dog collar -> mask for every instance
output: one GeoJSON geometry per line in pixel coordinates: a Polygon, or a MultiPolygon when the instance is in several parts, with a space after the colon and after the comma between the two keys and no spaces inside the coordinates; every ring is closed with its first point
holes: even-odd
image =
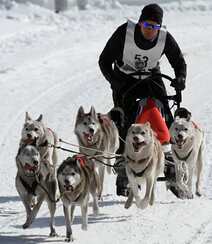
{"type": "Polygon", "coordinates": [[[193,147],[188,154],[188,155],[184,157],[180,157],[179,154],[175,151],[177,150],[173,150],[178,160],[182,161],[186,161],[189,157],[191,154],[193,150],[193,147]]]}

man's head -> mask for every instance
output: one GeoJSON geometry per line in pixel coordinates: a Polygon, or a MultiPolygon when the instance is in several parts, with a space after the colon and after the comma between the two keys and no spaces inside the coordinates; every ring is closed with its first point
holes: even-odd
{"type": "Polygon", "coordinates": [[[149,40],[153,40],[157,35],[160,28],[162,24],[163,16],[163,11],[161,7],[159,5],[155,4],[148,4],[150,5],[146,5],[142,10],[141,15],[138,22],[141,28],[141,31],[145,38],[145,39],[149,40]]]}

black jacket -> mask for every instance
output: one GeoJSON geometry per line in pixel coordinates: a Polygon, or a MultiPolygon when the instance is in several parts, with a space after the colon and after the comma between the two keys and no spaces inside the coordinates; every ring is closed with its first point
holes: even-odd
{"type": "MultiPolygon", "coordinates": [[[[124,25],[119,26],[108,41],[106,45],[99,58],[99,64],[101,71],[106,79],[110,82],[113,91],[117,91],[121,89],[123,92],[127,90],[133,82],[129,82],[132,78],[122,72],[116,67],[115,62],[116,62],[120,65],[124,64],[122,60],[123,54],[126,33],[127,23],[122,24],[124,25]]],[[[174,70],[176,77],[182,76],[182,77],[186,78],[186,64],[184,58],[180,49],[177,43],[170,33],[167,32],[166,40],[164,50],[162,54],[165,54],[169,62],[174,70]]],[[[135,41],[136,45],[142,49],[147,50],[155,46],[157,42],[157,38],[153,41],[149,41],[144,38],[141,33],[140,28],[137,23],[135,30],[135,41]]],[[[137,92],[145,93],[143,88],[141,89],[137,89],[137,92]]],[[[142,97],[149,94],[141,94],[142,97]]],[[[155,91],[157,94],[157,87],[155,91]]],[[[166,94],[165,89],[164,87],[164,91],[166,94]]],[[[164,86],[162,81],[163,88],[164,86]]]]}

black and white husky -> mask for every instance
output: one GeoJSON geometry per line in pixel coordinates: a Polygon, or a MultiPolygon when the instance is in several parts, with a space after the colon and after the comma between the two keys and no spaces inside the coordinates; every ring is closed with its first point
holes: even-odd
{"type": "Polygon", "coordinates": [[[61,197],[63,204],[66,226],[66,241],[73,241],[73,238],[71,225],[73,221],[73,217],[75,206],[78,205],[81,207],[82,219],[82,229],[87,231],[87,213],[88,207],[89,193],[91,193],[93,200],[93,210],[94,214],[98,214],[99,210],[98,203],[98,191],[100,190],[99,177],[95,169],[95,163],[91,160],[86,159],[88,158],[77,156],[79,157],[70,157],[63,161],[57,171],[57,176],[61,197]],[[71,207],[71,213],[69,212],[71,207]]]}
{"type": "Polygon", "coordinates": [[[16,157],[16,164],[18,169],[15,182],[16,188],[23,203],[25,207],[26,213],[26,221],[23,225],[24,229],[29,227],[31,225],[35,218],[44,200],[48,201],[47,202],[51,217],[50,222],[50,236],[55,236],[56,234],[54,226],[54,216],[56,208],[56,183],[54,175],[54,170],[46,163],[41,161],[41,157],[39,152],[34,145],[25,145],[20,148],[18,153],[16,157]],[[37,199],[36,204],[33,200],[37,199]]]}

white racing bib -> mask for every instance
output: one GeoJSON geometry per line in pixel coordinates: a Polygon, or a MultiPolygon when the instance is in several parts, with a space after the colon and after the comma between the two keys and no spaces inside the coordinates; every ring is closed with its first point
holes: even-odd
{"type": "Polygon", "coordinates": [[[123,57],[123,65],[121,66],[117,65],[120,70],[121,71],[127,74],[129,74],[136,71],[146,71],[146,72],[156,67],[160,59],[163,52],[165,46],[166,36],[167,33],[165,29],[162,28],[160,29],[158,39],[156,44],[153,48],[146,50],[144,50],[138,47],[135,42],[134,38],[135,28],[136,24],[129,20],[128,21],[124,46],[123,57]]]}

